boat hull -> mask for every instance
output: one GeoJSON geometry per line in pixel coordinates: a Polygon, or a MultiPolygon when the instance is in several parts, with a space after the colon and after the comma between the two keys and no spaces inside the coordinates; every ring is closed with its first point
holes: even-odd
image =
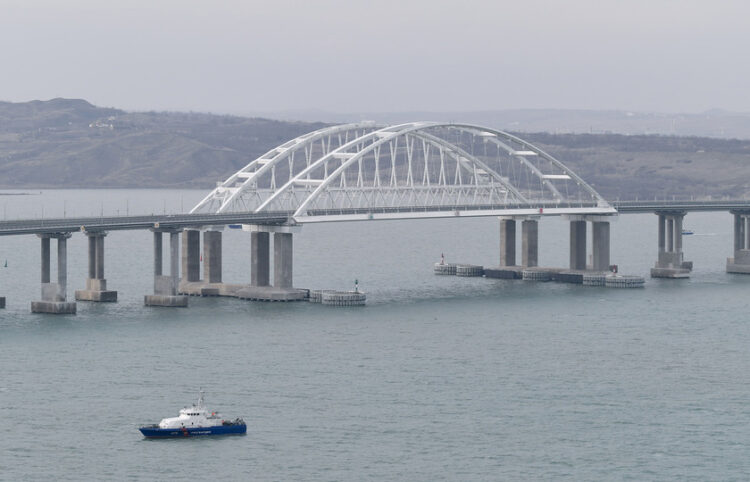
{"type": "Polygon", "coordinates": [[[141,427],[139,429],[144,436],[148,438],[180,438],[198,436],[233,435],[241,435],[246,433],[246,424],[238,425],[224,425],[208,427],[175,428],[165,429],[154,427],[141,427]]]}

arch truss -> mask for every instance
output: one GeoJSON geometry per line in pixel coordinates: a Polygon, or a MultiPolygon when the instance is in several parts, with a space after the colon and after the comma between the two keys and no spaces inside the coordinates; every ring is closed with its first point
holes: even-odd
{"type": "Polygon", "coordinates": [[[358,123],[328,127],[306,134],[274,148],[248,164],[219,185],[192,209],[192,213],[264,212],[286,212],[297,222],[331,221],[357,219],[434,217],[465,215],[586,214],[611,214],[616,211],[589,185],[562,163],[537,147],[509,133],[474,125],[430,122],[414,122],[391,126],[379,126],[373,123],[358,123]]]}

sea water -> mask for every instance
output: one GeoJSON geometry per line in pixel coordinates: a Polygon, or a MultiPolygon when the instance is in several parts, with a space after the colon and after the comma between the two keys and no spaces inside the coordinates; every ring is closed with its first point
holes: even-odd
{"type": "MultiPolygon", "coordinates": [[[[116,304],[79,303],[77,316],[31,315],[30,302],[40,297],[40,242],[36,236],[0,237],[0,296],[7,296],[7,308],[0,313],[0,479],[5,480],[484,480],[554,479],[585,480],[743,480],[750,474],[750,323],[748,319],[750,276],[725,274],[725,258],[732,255],[732,219],[728,213],[690,213],[684,223],[697,234],[684,237],[685,258],[695,263],[689,280],[648,280],[644,289],[623,290],[559,284],[433,275],[432,266],[444,253],[446,261],[498,265],[499,223],[494,217],[339,223],[307,225],[294,238],[294,286],[315,289],[352,289],[356,278],[369,299],[366,307],[337,308],[305,303],[263,303],[224,298],[190,298],[190,308],[148,308],[142,299],[153,290],[152,234],[147,231],[112,231],[105,239],[105,278],[120,297],[116,304]],[[196,400],[199,386],[206,391],[206,405],[229,418],[243,417],[249,426],[247,436],[149,441],[136,428],[172,415],[196,400]]],[[[3,218],[15,218],[185,212],[201,199],[203,191],[71,190],[0,196],[3,218]]],[[[647,275],[657,256],[655,215],[623,215],[611,225],[612,259],[624,274],[647,275]]],[[[566,266],[569,229],[564,219],[543,218],[539,229],[541,266],[566,266]]],[[[224,230],[224,282],[249,283],[249,233],[224,230]]],[[[68,242],[68,297],[84,286],[87,270],[86,239],[78,232],[68,242]]]]}

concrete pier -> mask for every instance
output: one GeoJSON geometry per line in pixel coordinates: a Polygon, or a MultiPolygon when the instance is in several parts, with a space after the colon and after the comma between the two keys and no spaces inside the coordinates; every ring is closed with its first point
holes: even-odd
{"type": "Polygon", "coordinates": [[[179,230],[161,230],[157,228],[153,230],[154,238],[154,295],[145,295],[143,303],[147,306],[188,307],[188,296],[177,295],[179,278],[179,230]],[[170,239],[170,276],[163,276],[163,262],[162,233],[169,233],[170,239]]]}
{"type": "Polygon", "coordinates": [[[658,259],[651,271],[651,277],[658,278],[670,278],[674,279],[683,278],[688,278],[692,268],[692,262],[684,261],[682,249],[682,233],[683,219],[686,213],[685,211],[665,211],[656,213],[658,217],[658,259]]]}
{"type": "Polygon", "coordinates": [[[195,282],[200,281],[200,231],[192,229],[187,229],[182,232],[182,282],[195,282]]]}
{"type": "Polygon", "coordinates": [[[31,309],[32,313],[75,314],[77,307],[75,302],[67,302],[67,239],[72,235],[69,233],[39,235],[41,242],[41,300],[31,302],[31,309]],[[50,238],[55,238],[57,242],[57,283],[50,282],[50,238]]]}
{"type": "Polygon", "coordinates": [[[567,215],[570,222],[570,239],[569,250],[570,270],[579,271],[605,272],[610,270],[610,223],[617,217],[604,215],[567,215]],[[590,221],[591,225],[591,238],[592,242],[591,251],[591,264],[587,265],[587,225],[590,221]]]}
{"type": "Polygon", "coordinates": [[[587,252],[586,239],[586,220],[570,220],[570,242],[569,247],[570,253],[569,258],[570,262],[569,266],[571,270],[586,270],[586,256],[587,252]]]}
{"type": "Polygon", "coordinates": [[[282,233],[278,232],[274,234],[274,288],[291,288],[293,281],[293,242],[292,233],[282,233]]]}
{"type": "Polygon", "coordinates": [[[533,219],[527,218],[522,221],[522,266],[527,267],[534,267],[538,266],[538,218],[533,219]]]}
{"type": "MultiPolygon", "coordinates": [[[[538,216],[501,216],[500,221],[500,264],[496,267],[489,267],[484,269],[484,275],[491,278],[506,279],[521,279],[523,268],[538,266],[538,216]],[[522,238],[521,245],[521,264],[517,265],[516,248],[517,221],[521,221],[521,234],[522,238]]],[[[455,270],[447,274],[457,274],[455,270]]]]}
{"type": "Polygon", "coordinates": [[[734,218],[734,256],[731,258],[727,258],[726,271],[729,273],[750,274],[750,211],[731,211],[734,218]]]}
{"type": "Polygon", "coordinates": [[[259,287],[270,286],[270,233],[266,232],[251,232],[251,286],[259,287]]]}
{"type": "Polygon", "coordinates": [[[210,284],[218,283],[222,283],[222,232],[210,230],[204,232],[203,239],[203,269],[203,273],[204,281],[210,284]]]}
{"type": "Polygon", "coordinates": [[[516,265],[516,220],[513,218],[500,218],[500,266],[504,267],[516,265]]]}
{"type": "Polygon", "coordinates": [[[107,290],[107,283],[104,277],[104,237],[108,234],[105,232],[87,232],[88,242],[88,276],[85,290],[75,290],[75,299],[81,301],[109,302],[113,302],[117,301],[117,291],[107,290]]]}
{"type": "Polygon", "coordinates": [[[260,301],[291,301],[306,300],[309,294],[307,289],[298,289],[293,287],[293,234],[299,232],[300,226],[272,226],[250,225],[242,228],[251,233],[251,262],[250,285],[242,285],[230,295],[244,299],[260,301]],[[270,237],[273,233],[274,264],[273,282],[271,285],[270,274],[270,237]]]}

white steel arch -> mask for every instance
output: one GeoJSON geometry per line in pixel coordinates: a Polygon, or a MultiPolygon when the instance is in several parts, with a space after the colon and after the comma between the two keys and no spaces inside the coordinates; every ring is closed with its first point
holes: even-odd
{"type": "Polygon", "coordinates": [[[580,213],[609,214],[616,212],[596,191],[565,165],[536,146],[505,132],[469,124],[414,122],[381,128],[372,123],[349,124],[321,129],[283,144],[250,163],[221,184],[190,212],[244,212],[279,211],[289,213],[298,223],[355,219],[433,217],[449,215],[546,214],[580,213]],[[297,152],[304,152],[304,160],[294,159],[297,152]]]}
{"type": "MultiPolygon", "coordinates": [[[[343,143],[348,142],[350,138],[355,138],[366,132],[378,128],[374,122],[363,122],[326,127],[300,136],[270,150],[251,162],[221,183],[190,211],[191,213],[208,212],[214,212],[218,213],[231,212],[230,206],[234,203],[242,204],[242,195],[251,192],[257,192],[259,180],[266,174],[270,174],[270,188],[274,189],[276,180],[275,169],[282,161],[289,160],[294,166],[294,155],[298,152],[303,151],[305,161],[309,165],[315,152],[314,145],[320,141],[320,150],[323,154],[343,143]]],[[[288,170],[293,173],[293,168],[288,170]]]]}

